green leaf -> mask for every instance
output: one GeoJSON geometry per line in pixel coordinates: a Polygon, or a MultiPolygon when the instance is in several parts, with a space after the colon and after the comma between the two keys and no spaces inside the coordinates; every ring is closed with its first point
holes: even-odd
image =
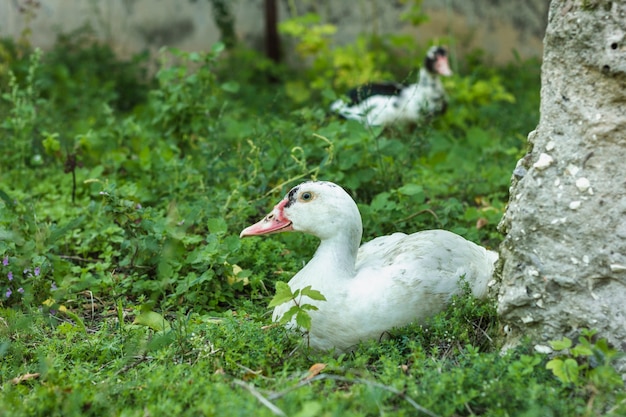
{"type": "Polygon", "coordinates": [[[296,324],[307,331],[311,329],[311,318],[309,314],[305,311],[301,309],[297,312],[296,317],[296,324]]]}
{"type": "Polygon", "coordinates": [[[225,234],[227,231],[227,225],[226,221],[222,218],[212,218],[207,221],[207,225],[211,234],[219,234],[217,235],[225,234]]]}
{"type": "MultiPolygon", "coordinates": [[[[84,334],[87,334],[87,330],[82,319],[76,314],[64,308],[63,309],[59,308],[59,311],[63,311],[66,315],[75,321],[77,327],[81,329],[84,334]]],[[[63,307],[65,306],[60,306],[63,307]]]]}
{"type": "Polygon", "coordinates": [[[212,53],[217,55],[218,54],[222,52],[225,48],[225,44],[221,42],[216,42],[216,43],[212,45],[211,50],[212,53]]]}
{"type": "Polygon", "coordinates": [[[573,356],[577,357],[584,356],[591,356],[593,353],[592,349],[588,346],[587,346],[580,344],[571,349],[570,352],[573,356]]]}
{"type": "Polygon", "coordinates": [[[574,359],[568,358],[564,360],[560,359],[554,359],[550,361],[546,364],[546,369],[551,370],[556,377],[563,383],[574,383],[574,384],[578,381],[579,367],[577,362],[574,359]]]}
{"type": "Polygon", "coordinates": [[[389,201],[389,192],[383,192],[376,195],[370,204],[371,208],[376,211],[380,211],[389,210],[394,208],[395,203],[389,201]]]}
{"type": "Polygon", "coordinates": [[[308,401],[303,404],[301,409],[298,413],[293,416],[296,417],[315,417],[323,414],[322,412],[323,408],[322,403],[315,401],[308,401]]]}
{"type": "Polygon", "coordinates": [[[314,300],[322,301],[326,301],[326,299],[322,293],[316,290],[313,290],[311,286],[309,285],[301,290],[301,294],[302,296],[306,296],[314,300]]]}
{"type": "Polygon", "coordinates": [[[52,155],[57,152],[61,150],[61,144],[58,139],[59,133],[54,133],[42,132],[45,138],[42,142],[42,144],[46,153],[52,155]]]}
{"type": "Polygon", "coordinates": [[[620,375],[612,366],[608,365],[601,365],[591,370],[588,375],[589,379],[595,387],[603,391],[609,391],[613,389],[618,389],[623,388],[623,384],[622,379],[620,375]]]}
{"type": "Polygon", "coordinates": [[[69,222],[65,225],[60,227],[56,227],[52,229],[46,241],[47,244],[52,244],[65,234],[71,230],[76,229],[81,226],[85,219],[85,216],[81,216],[74,219],[69,222]]]}
{"type": "Polygon", "coordinates": [[[79,316],[68,309],[63,305],[56,302],[52,299],[47,299],[41,304],[51,309],[56,309],[60,312],[66,315],[75,321],[76,326],[84,333],[87,334],[87,330],[82,319],[79,316]]]}
{"type": "Polygon", "coordinates": [[[574,383],[578,382],[579,369],[578,363],[573,359],[569,358],[564,361],[564,365],[563,368],[567,374],[570,381],[574,383]]]}
{"type": "Polygon", "coordinates": [[[399,193],[404,195],[411,196],[423,193],[423,188],[421,185],[413,184],[406,184],[401,187],[398,190],[399,193]]]}
{"type": "Polygon", "coordinates": [[[0,199],[2,199],[8,207],[12,209],[14,208],[14,204],[10,196],[7,194],[2,190],[0,190],[0,199]]]}
{"type": "Polygon", "coordinates": [[[276,290],[275,294],[273,298],[269,303],[268,307],[275,307],[289,301],[293,300],[294,296],[288,284],[279,280],[276,284],[276,290]]]}
{"type": "Polygon", "coordinates": [[[570,338],[564,337],[563,339],[554,341],[550,341],[549,343],[553,349],[559,351],[563,350],[568,349],[572,346],[572,342],[570,338]]]}
{"type": "Polygon", "coordinates": [[[312,311],[316,311],[319,310],[317,306],[310,304],[304,304],[300,306],[301,310],[307,311],[306,310],[312,311]]]}
{"type": "Polygon", "coordinates": [[[240,89],[240,84],[234,81],[229,81],[221,84],[221,89],[227,92],[232,93],[238,93],[240,89]]]}
{"type": "Polygon", "coordinates": [[[597,334],[597,330],[593,329],[581,329],[581,337],[583,338],[590,339],[595,335],[597,334]]]}
{"type": "Polygon", "coordinates": [[[134,318],[133,324],[141,325],[148,327],[157,332],[163,331],[167,331],[171,329],[169,322],[160,314],[153,311],[144,311],[134,318]]]}
{"type": "Polygon", "coordinates": [[[279,323],[283,325],[287,323],[292,320],[293,317],[301,311],[300,307],[296,305],[293,305],[290,309],[281,316],[279,323]]]}

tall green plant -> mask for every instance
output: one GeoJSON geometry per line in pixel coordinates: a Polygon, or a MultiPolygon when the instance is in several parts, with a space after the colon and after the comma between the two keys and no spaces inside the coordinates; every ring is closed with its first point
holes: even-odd
{"type": "Polygon", "coordinates": [[[220,30],[221,35],[220,39],[228,49],[232,48],[236,45],[237,39],[235,29],[235,19],[233,13],[232,14],[231,2],[224,0],[209,0],[211,4],[214,17],[214,21],[220,30]]]}
{"type": "Polygon", "coordinates": [[[15,168],[21,168],[30,163],[30,158],[34,157],[36,162],[41,159],[41,155],[34,155],[32,147],[37,119],[37,107],[40,102],[36,81],[36,75],[40,66],[41,50],[37,49],[30,55],[27,75],[21,85],[13,71],[9,72],[8,92],[1,95],[9,105],[9,112],[0,125],[5,132],[0,139],[0,143],[5,151],[0,154],[0,166],[8,170],[15,168]]]}

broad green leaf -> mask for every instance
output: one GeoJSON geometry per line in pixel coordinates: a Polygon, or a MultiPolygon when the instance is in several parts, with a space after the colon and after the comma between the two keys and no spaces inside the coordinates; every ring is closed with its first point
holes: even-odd
{"type": "Polygon", "coordinates": [[[212,218],[207,221],[207,225],[211,234],[223,234],[227,232],[227,225],[224,219],[220,218],[212,218]]]}
{"type": "Polygon", "coordinates": [[[399,193],[404,195],[411,196],[416,195],[423,192],[423,188],[421,185],[413,184],[406,184],[401,187],[398,190],[399,193]]]}
{"type": "Polygon", "coordinates": [[[577,383],[578,381],[579,369],[578,363],[573,359],[569,358],[564,361],[564,364],[563,368],[567,374],[569,379],[572,383],[577,383]]]}
{"type": "Polygon", "coordinates": [[[222,241],[222,245],[224,251],[233,252],[237,250],[241,247],[241,239],[236,235],[228,235],[230,236],[226,236],[222,241]]]}
{"type": "Polygon", "coordinates": [[[276,290],[275,294],[273,298],[269,303],[268,307],[275,307],[289,301],[293,300],[294,296],[288,284],[279,280],[276,284],[276,290]]]}
{"type": "Polygon", "coordinates": [[[155,331],[167,331],[171,329],[169,322],[161,315],[153,311],[146,311],[141,313],[134,318],[133,324],[143,325],[150,328],[155,331]]]}
{"type": "Polygon", "coordinates": [[[584,356],[591,356],[593,353],[592,349],[588,346],[583,345],[579,344],[571,349],[570,352],[573,356],[577,357],[584,356]]]}
{"type": "Polygon", "coordinates": [[[297,305],[293,305],[288,311],[284,313],[282,317],[280,318],[279,323],[284,325],[285,324],[292,320],[293,317],[301,311],[301,310],[297,305]]]}
{"type": "Polygon", "coordinates": [[[550,341],[549,343],[554,350],[558,350],[559,351],[563,350],[568,349],[572,346],[572,342],[570,338],[564,337],[564,338],[560,340],[550,341]]]}
{"type": "Polygon", "coordinates": [[[296,317],[296,321],[297,325],[306,330],[310,330],[311,328],[311,318],[309,314],[305,311],[301,309],[297,312],[296,317]]]}
{"type": "Polygon", "coordinates": [[[376,195],[373,199],[370,205],[371,208],[376,211],[382,211],[390,209],[395,203],[389,201],[389,192],[383,192],[376,195]]]}
{"type": "Polygon", "coordinates": [[[316,290],[313,290],[310,285],[301,290],[301,295],[306,296],[314,300],[322,301],[326,301],[326,299],[322,293],[316,290]]]}
{"type": "Polygon", "coordinates": [[[225,48],[225,44],[222,42],[217,42],[213,44],[211,48],[211,52],[214,54],[218,54],[222,52],[225,48]]]}
{"type": "Polygon", "coordinates": [[[608,341],[604,338],[599,338],[595,343],[595,347],[603,353],[607,354],[613,352],[611,351],[615,351],[610,347],[609,348],[608,341]]]}
{"type": "Polygon", "coordinates": [[[563,382],[567,382],[568,381],[564,380],[565,377],[563,369],[563,360],[559,359],[554,359],[546,363],[546,369],[551,370],[552,372],[557,378],[563,382]]]}
{"type": "Polygon", "coordinates": [[[564,383],[576,383],[578,380],[579,369],[578,364],[574,359],[568,358],[564,360],[560,359],[554,359],[550,361],[546,364],[546,368],[552,371],[555,376],[564,383]]]}

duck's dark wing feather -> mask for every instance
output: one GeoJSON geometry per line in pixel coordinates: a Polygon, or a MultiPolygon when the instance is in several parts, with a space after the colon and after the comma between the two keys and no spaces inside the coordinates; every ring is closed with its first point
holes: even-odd
{"type": "Polygon", "coordinates": [[[347,92],[346,94],[350,100],[349,104],[350,106],[358,104],[370,97],[378,95],[387,96],[394,96],[399,95],[401,91],[405,88],[405,85],[399,83],[389,82],[383,83],[368,83],[352,89],[347,92]]]}

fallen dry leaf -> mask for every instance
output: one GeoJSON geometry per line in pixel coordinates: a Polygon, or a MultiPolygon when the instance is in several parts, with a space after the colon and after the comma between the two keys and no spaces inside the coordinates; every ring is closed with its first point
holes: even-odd
{"type": "Polygon", "coordinates": [[[321,373],[321,372],[327,365],[323,363],[316,363],[310,367],[307,376],[303,379],[305,380],[309,380],[321,373]]]}
{"type": "Polygon", "coordinates": [[[24,381],[37,378],[40,376],[40,373],[29,373],[22,375],[12,379],[11,382],[14,384],[18,384],[24,381]]]}
{"type": "Polygon", "coordinates": [[[476,229],[480,229],[488,224],[488,220],[482,217],[478,219],[476,223],[476,229]]]}

